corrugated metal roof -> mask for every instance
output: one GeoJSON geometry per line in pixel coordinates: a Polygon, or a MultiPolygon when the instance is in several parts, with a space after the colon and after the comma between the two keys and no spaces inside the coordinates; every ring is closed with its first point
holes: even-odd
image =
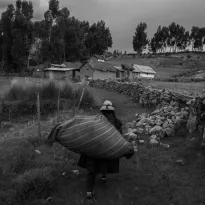
{"type": "Polygon", "coordinates": [[[131,66],[134,68],[133,72],[140,73],[146,73],[155,74],[156,73],[151,67],[147,66],[134,64],[134,65],[131,66]]]}
{"type": "Polygon", "coordinates": [[[59,68],[55,67],[57,68],[51,67],[53,68],[45,68],[44,71],[56,71],[63,72],[68,71],[79,70],[76,68],[59,68]]]}
{"type": "Polygon", "coordinates": [[[61,68],[66,68],[66,65],[64,64],[51,64],[51,66],[61,68]]]}

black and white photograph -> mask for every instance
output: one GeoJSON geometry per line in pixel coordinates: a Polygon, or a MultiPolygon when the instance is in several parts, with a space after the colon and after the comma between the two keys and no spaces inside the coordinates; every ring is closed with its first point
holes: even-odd
{"type": "Polygon", "coordinates": [[[205,0],[34,0],[0,0],[0,205],[205,205],[205,0]]]}

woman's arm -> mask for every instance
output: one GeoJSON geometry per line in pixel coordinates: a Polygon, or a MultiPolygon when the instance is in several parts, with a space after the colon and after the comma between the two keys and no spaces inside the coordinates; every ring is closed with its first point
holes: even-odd
{"type": "Polygon", "coordinates": [[[121,134],[122,136],[122,122],[118,119],[116,117],[116,121],[115,126],[117,129],[121,134]]]}

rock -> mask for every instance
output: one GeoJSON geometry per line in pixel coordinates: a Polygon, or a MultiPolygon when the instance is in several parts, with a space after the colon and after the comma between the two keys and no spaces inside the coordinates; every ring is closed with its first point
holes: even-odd
{"type": "Polygon", "coordinates": [[[193,101],[194,100],[190,100],[185,104],[190,105],[191,105],[191,104],[193,101]]]}
{"type": "Polygon", "coordinates": [[[45,200],[48,201],[52,201],[54,199],[51,197],[49,197],[45,200]]]}
{"type": "Polygon", "coordinates": [[[171,120],[174,122],[175,122],[176,118],[175,116],[172,116],[171,120]]]}
{"type": "Polygon", "coordinates": [[[135,134],[139,133],[139,134],[143,133],[144,130],[143,129],[138,127],[135,132],[134,130],[133,133],[135,134]]]}
{"type": "Polygon", "coordinates": [[[162,129],[162,127],[157,125],[156,126],[152,128],[149,132],[151,134],[157,133],[161,131],[162,129]]]}
{"type": "Polygon", "coordinates": [[[36,153],[40,155],[42,154],[39,150],[35,150],[36,153]]]}
{"type": "Polygon", "coordinates": [[[167,119],[168,123],[171,124],[172,124],[172,120],[171,119],[167,119]]]}
{"type": "Polygon", "coordinates": [[[174,162],[177,164],[184,165],[186,163],[181,159],[179,159],[174,162]]]}
{"type": "Polygon", "coordinates": [[[177,127],[180,126],[181,121],[182,121],[181,117],[177,116],[175,122],[175,124],[177,127]]]}
{"type": "Polygon", "coordinates": [[[167,128],[169,124],[170,123],[166,120],[163,124],[162,126],[163,128],[167,128]]]}
{"type": "Polygon", "coordinates": [[[151,103],[155,105],[157,104],[157,99],[153,99],[152,101],[151,99],[151,103]]]}
{"type": "Polygon", "coordinates": [[[182,112],[178,112],[177,114],[176,112],[176,116],[182,116],[182,112]]]}
{"type": "Polygon", "coordinates": [[[150,144],[159,144],[158,138],[157,135],[154,135],[150,136],[150,144]]]}
{"type": "Polygon", "coordinates": [[[145,127],[145,134],[149,133],[152,127],[148,125],[145,127]]]}
{"type": "Polygon", "coordinates": [[[155,115],[161,112],[159,109],[156,110],[151,113],[151,115],[155,115]]]}
{"type": "Polygon", "coordinates": [[[150,139],[150,144],[159,144],[159,142],[155,139],[150,139]]]}
{"type": "Polygon", "coordinates": [[[169,148],[171,146],[167,144],[165,144],[160,142],[160,145],[166,148],[169,148]]]}
{"type": "Polygon", "coordinates": [[[169,112],[170,112],[174,109],[173,108],[172,106],[168,106],[166,110],[169,112]]]}
{"type": "Polygon", "coordinates": [[[72,173],[78,176],[79,174],[79,170],[72,170],[72,173]]]}
{"type": "Polygon", "coordinates": [[[148,121],[147,120],[145,117],[141,119],[136,125],[136,127],[141,126],[148,121]]]}
{"type": "Polygon", "coordinates": [[[155,121],[153,120],[151,120],[150,123],[153,127],[155,125],[155,121]]]}

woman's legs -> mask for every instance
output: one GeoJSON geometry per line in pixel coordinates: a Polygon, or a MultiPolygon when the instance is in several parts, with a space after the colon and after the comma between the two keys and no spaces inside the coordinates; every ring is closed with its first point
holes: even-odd
{"type": "Polygon", "coordinates": [[[88,172],[87,177],[87,197],[90,197],[90,199],[93,195],[94,187],[95,183],[96,173],[90,172],[88,172]]]}
{"type": "Polygon", "coordinates": [[[106,161],[102,161],[101,168],[101,170],[102,174],[101,172],[102,176],[101,178],[104,183],[105,183],[107,178],[106,179],[107,171],[107,162],[106,161]]]}

